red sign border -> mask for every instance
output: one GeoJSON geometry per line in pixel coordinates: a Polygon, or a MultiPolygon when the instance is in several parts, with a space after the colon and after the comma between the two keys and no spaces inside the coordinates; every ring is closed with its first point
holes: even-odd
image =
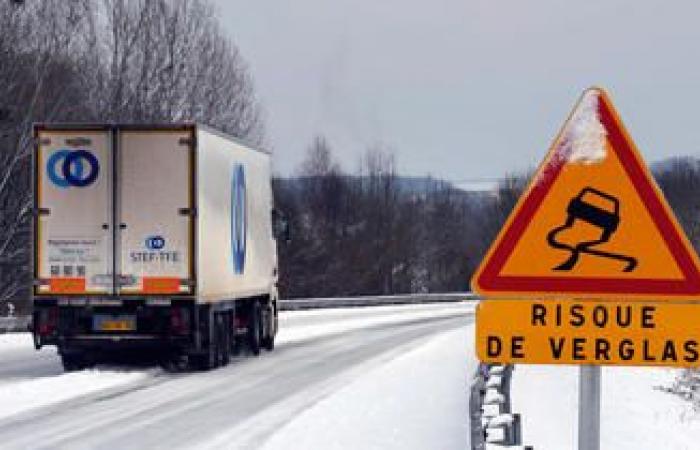
{"type": "Polygon", "coordinates": [[[696,264],[697,258],[690,254],[687,242],[664,202],[662,194],[638,157],[638,153],[605,92],[599,88],[598,108],[600,119],[607,132],[610,143],[661,235],[684,277],[680,280],[639,278],[627,279],[584,277],[545,277],[509,276],[499,274],[566,163],[560,138],[555,143],[558,147],[550,154],[538,174],[545,174],[539,182],[531,186],[526,197],[516,209],[515,216],[506,223],[508,227],[498,238],[497,245],[475,279],[476,290],[519,293],[528,292],[546,294],[607,294],[695,296],[700,294],[700,273],[696,264]]]}

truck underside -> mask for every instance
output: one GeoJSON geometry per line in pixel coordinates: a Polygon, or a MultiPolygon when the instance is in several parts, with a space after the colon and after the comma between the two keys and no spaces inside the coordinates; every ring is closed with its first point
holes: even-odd
{"type": "Polygon", "coordinates": [[[210,369],[228,364],[231,356],[246,351],[257,356],[262,349],[273,350],[278,323],[276,301],[267,296],[262,296],[221,301],[210,304],[197,304],[194,298],[89,298],[81,297],[35,298],[32,329],[36,349],[46,345],[57,345],[65,370],[79,370],[101,362],[113,361],[123,357],[156,360],[169,370],[210,369]]]}

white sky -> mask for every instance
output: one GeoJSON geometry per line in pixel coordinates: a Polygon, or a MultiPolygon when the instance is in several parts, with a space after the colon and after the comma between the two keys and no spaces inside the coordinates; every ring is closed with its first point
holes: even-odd
{"type": "Polygon", "coordinates": [[[453,180],[499,176],[508,171],[523,170],[538,164],[578,96],[586,87],[596,84],[607,88],[644,156],[651,162],[673,155],[700,155],[700,121],[694,106],[700,102],[700,3],[691,1],[597,0],[574,1],[555,0],[217,0],[224,28],[229,31],[250,65],[267,117],[269,146],[275,151],[277,171],[291,174],[304,156],[305,149],[316,133],[326,134],[343,165],[353,171],[365,147],[379,143],[394,148],[402,173],[414,175],[431,174],[453,180]]]}

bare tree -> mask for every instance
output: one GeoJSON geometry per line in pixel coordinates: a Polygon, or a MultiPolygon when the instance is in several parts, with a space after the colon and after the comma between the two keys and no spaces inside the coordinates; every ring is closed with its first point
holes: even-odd
{"type": "Polygon", "coordinates": [[[407,178],[397,175],[395,158],[392,152],[381,146],[372,147],[363,154],[362,163],[357,174],[340,176],[342,190],[332,189],[330,181],[342,172],[333,157],[331,146],[322,138],[315,138],[296,180],[277,180],[275,196],[285,209],[295,215],[295,237],[291,245],[281,245],[281,277],[284,295],[293,297],[315,295],[323,296],[389,294],[407,292],[436,292],[450,290],[468,290],[471,274],[524,187],[527,179],[523,176],[510,176],[503,180],[497,193],[483,194],[467,193],[439,180],[407,178]]]}
{"type": "Polygon", "coordinates": [[[25,298],[30,284],[29,263],[31,202],[29,181],[31,176],[32,123],[47,121],[143,121],[160,122],[190,120],[205,123],[259,145],[265,139],[261,110],[255,97],[251,76],[238,50],[226,37],[218,25],[215,11],[208,0],[28,0],[23,2],[0,1],[0,303],[13,298],[25,298]]]}
{"type": "Polygon", "coordinates": [[[304,200],[309,209],[315,211],[316,219],[313,223],[317,233],[333,235],[343,232],[339,219],[343,209],[343,202],[346,189],[346,177],[343,173],[338,162],[334,160],[329,143],[324,136],[316,136],[307,152],[307,156],[301,165],[299,173],[304,185],[304,200]]]}
{"type": "Polygon", "coordinates": [[[700,221],[698,217],[700,210],[700,201],[696,195],[688,195],[700,191],[700,161],[692,158],[674,158],[659,166],[655,172],[655,177],[663,191],[675,214],[696,250],[700,249],[700,221]]]}
{"type": "Polygon", "coordinates": [[[255,97],[252,78],[238,50],[220,29],[213,7],[207,0],[103,0],[102,6],[93,7],[90,33],[85,37],[87,69],[84,73],[83,84],[89,87],[90,104],[95,118],[101,120],[153,122],[192,120],[208,124],[255,144],[261,144],[264,136],[261,109],[255,97]]]}
{"type": "Polygon", "coordinates": [[[6,2],[0,4],[0,303],[15,298],[29,287],[28,270],[29,253],[28,236],[31,202],[29,182],[31,177],[29,165],[32,145],[31,126],[33,122],[69,118],[81,109],[81,94],[76,75],[79,70],[71,56],[86,22],[88,1],[69,1],[47,0],[39,2],[14,3],[6,2]]]}

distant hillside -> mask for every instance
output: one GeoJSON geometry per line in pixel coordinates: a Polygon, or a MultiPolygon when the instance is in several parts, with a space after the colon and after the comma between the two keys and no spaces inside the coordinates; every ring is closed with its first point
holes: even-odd
{"type": "Polygon", "coordinates": [[[656,176],[666,174],[679,168],[680,167],[689,167],[696,170],[700,170],[700,158],[692,156],[676,156],[657,161],[650,164],[650,169],[656,176]]]}

